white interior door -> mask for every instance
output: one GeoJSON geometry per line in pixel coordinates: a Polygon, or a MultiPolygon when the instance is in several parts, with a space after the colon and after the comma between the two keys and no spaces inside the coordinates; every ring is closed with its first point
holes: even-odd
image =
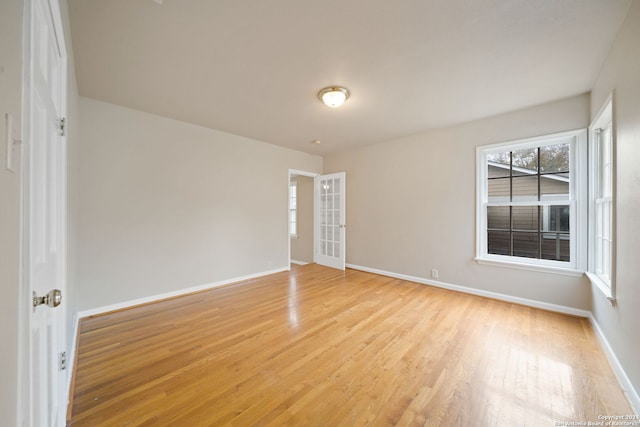
{"type": "Polygon", "coordinates": [[[65,139],[61,127],[63,114],[66,76],[63,37],[58,25],[59,20],[57,0],[33,0],[29,3],[29,55],[26,121],[26,154],[24,195],[26,200],[25,236],[26,278],[30,290],[29,325],[29,392],[30,426],[61,426],[65,424],[66,383],[61,358],[66,345],[64,309],[55,305],[60,302],[53,289],[65,291],[65,180],[65,139]]]}
{"type": "Polygon", "coordinates": [[[315,262],[326,266],[344,270],[346,257],[345,251],[346,245],[345,203],[345,184],[346,176],[345,172],[315,176],[315,222],[316,226],[315,253],[315,262]]]}

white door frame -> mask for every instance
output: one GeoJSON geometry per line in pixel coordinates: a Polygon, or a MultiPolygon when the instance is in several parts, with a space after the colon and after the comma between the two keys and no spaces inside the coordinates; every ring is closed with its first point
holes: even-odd
{"type": "MultiPolygon", "coordinates": [[[[30,199],[31,195],[32,151],[31,116],[33,87],[32,82],[33,71],[32,66],[33,49],[32,30],[32,17],[34,0],[24,0],[23,5],[23,38],[22,115],[21,126],[22,140],[21,173],[21,260],[19,301],[18,350],[18,374],[19,378],[17,394],[18,406],[18,425],[32,426],[35,422],[34,416],[31,363],[32,354],[31,341],[32,318],[31,271],[32,266],[30,240],[31,236],[30,226],[32,214],[30,199]]],[[[67,213],[66,174],[67,170],[66,153],[66,136],[60,138],[61,161],[59,165],[60,187],[57,194],[60,206],[59,214],[59,240],[60,252],[58,260],[59,270],[59,286],[63,292],[63,301],[67,298],[65,286],[66,282],[66,225],[67,213]]],[[[59,112],[62,117],[67,117],[67,54],[59,2],[58,0],[46,0],[50,10],[61,59],[60,66],[61,80],[59,90],[60,101],[59,112]]],[[[70,377],[67,370],[63,383],[57,397],[57,405],[61,410],[57,422],[63,426],[65,421],[70,377]]],[[[59,338],[60,347],[66,349],[66,303],[56,310],[62,310],[59,338]]]]}
{"type": "MultiPolygon", "coordinates": [[[[290,181],[293,176],[302,176],[314,178],[321,175],[320,173],[311,172],[293,169],[289,169],[288,174],[287,189],[289,189],[290,181]]],[[[290,270],[291,268],[291,240],[289,232],[289,209],[288,205],[289,201],[289,197],[287,197],[287,242],[288,248],[287,269],[290,270]]],[[[315,225],[316,223],[315,195],[315,193],[313,198],[314,204],[313,213],[314,231],[313,241],[314,253],[314,263],[315,261],[315,251],[317,234],[315,225]]]]}

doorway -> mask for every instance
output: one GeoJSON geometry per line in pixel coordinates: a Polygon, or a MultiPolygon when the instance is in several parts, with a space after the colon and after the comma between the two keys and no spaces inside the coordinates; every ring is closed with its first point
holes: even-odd
{"type": "Polygon", "coordinates": [[[288,205],[289,262],[295,264],[305,264],[312,262],[342,270],[346,268],[346,243],[345,204],[346,173],[342,172],[326,175],[293,170],[289,170],[289,179],[288,186],[289,190],[288,205]]]}
{"type": "Polygon", "coordinates": [[[289,258],[290,264],[304,265],[314,262],[314,178],[317,174],[299,171],[289,171],[289,258]]]}

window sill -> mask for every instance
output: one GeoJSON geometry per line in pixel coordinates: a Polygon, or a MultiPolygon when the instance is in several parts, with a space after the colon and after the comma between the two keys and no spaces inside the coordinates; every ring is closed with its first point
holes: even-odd
{"type": "Polygon", "coordinates": [[[566,268],[543,265],[537,265],[512,261],[483,258],[476,257],[475,260],[478,264],[496,266],[516,269],[540,272],[577,277],[581,277],[585,274],[583,271],[566,268]]]}
{"type": "Polygon", "coordinates": [[[605,283],[595,274],[591,272],[585,272],[590,281],[607,299],[612,306],[615,302],[615,296],[614,296],[611,288],[605,283]]]}

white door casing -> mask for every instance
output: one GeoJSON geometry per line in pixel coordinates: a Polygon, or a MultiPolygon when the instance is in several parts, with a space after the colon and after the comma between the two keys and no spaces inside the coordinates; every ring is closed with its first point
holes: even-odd
{"type": "Polygon", "coordinates": [[[34,296],[45,297],[52,289],[59,289],[64,297],[66,276],[66,152],[63,121],[66,105],[66,54],[58,1],[54,0],[25,0],[25,48],[25,79],[23,117],[23,135],[24,143],[22,192],[24,215],[22,231],[23,251],[23,284],[27,300],[21,302],[27,306],[26,323],[21,332],[27,334],[26,351],[28,355],[24,372],[22,398],[27,401],[22,403],[22,424],[33,426],[61,426],[65,424],[66,406],[66,373],[61,366],[61,356],[66,347],[64,298],[61,307],[54,308],[45,304],[34,307],[34,296]]]}
{"type": "Polygon", "coordinates": [[[346,175],[344,171],[332,174],[316,176],[314,180],[315,206],[315,225],[316,229],[315,248],[315,262],[322,265],[343,270],[346,264],[346,256],[345,252],[346,246],[345,201],[346,175]]]}

